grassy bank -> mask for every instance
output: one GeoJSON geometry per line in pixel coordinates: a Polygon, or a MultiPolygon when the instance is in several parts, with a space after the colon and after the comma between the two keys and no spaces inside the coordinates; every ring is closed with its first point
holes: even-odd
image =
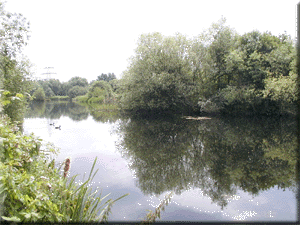
{"type": "Polygon", "coordinates": [[[69,101],[70,99],[70,97],[68,96],[53,96],[49,98],[49,100],[54,101],[69,101]]]}

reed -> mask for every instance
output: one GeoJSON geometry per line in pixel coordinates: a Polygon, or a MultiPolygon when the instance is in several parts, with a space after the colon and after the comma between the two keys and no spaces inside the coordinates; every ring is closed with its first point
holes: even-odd
{"type": "Polygon", "coordinates": [[[64,177],[65,179],[68,174],[68,172],[70,169],[70,158],[67,158],[65,161],[64,171],[64,175],[63,175],[64,177]]]}
{"type": "Polygon", "coordinates": [[[173,196],[173,192],[172,192],[168,194],[164,198],[159,205],[155,210],[153,213],[150,209],[149,212],[146,216],[146,217],[142,222],[141,224],[149,224],[154,223],[157,218],[160,218],[161,211],[163,211],[165,210],[165,206],[167,206],[171,200],[172,196],[173,196]]]}
{"type": "MultiPolygon", "coordinates": [[[[66,189],[65,193],[71,193],[67,197],[65,204],[61,205],[61,209],[64,215],[70,215],[68,221],[69,222],[108,222],[108,217],[111,212],[112,205],[117,201],[128,195],[128,193],[114,200],[110,199],[106,200],[110,194],[105,195],[107,196],[101,197],[102,193],[98,194],[98,190],[92,192],[92,188],[90,184],[98,171],[97,169],[93,174],[94,168],[98,157],[96,157],[92,166],[89,176],[87,180],[81,184],[75,183],[76,176],[73,176],[68,184],[66,184],[66,189]]],[[[64,172],[64,178],[70,164],[70,160],[66,159],[65,163],[64,172]]]]}

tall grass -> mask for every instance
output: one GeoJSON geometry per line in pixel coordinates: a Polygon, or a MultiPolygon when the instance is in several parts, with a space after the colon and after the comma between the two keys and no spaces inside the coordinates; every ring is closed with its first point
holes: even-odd
{"type": "MultiPolygon", "coordinates": [[[[65,205],[62,205],[61,209],[64,215],[70,215],[69,222],[108,222],[108,217],[111,212],[112,205],[117,201],[128,195],[126,194],[122,196],[115,200],[110,199],[106,200],[109,195],[102,197],[102,193],[98,194],[98,190],[92,192],[92,187],[89,187],[89,185],[92,181],[96,174],[97,174],[98,170],[93,173],[94,169],[98,157],[96,157],[93,164],[88,178],[85,182],[80,185],[74,182],[76,177],[74,175],[66,186],[67,193],[74,193],[69,196],[68,202],[69,200],[72,204],[74,206],[70,208],[65,205]]],[[[67,164],[65,164],[64,175],[66,170],[67,164]]],[[[62,196],[63,199],[66,196],[62,196]]]]}

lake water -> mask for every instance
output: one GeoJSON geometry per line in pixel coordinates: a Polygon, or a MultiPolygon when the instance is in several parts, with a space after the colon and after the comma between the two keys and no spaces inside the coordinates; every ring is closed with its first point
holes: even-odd
{"type": "Polygon", "coordinates": [[[25,134],[33,133],[47,142],[51,142],[61,150],[56,161],[61,162],[67,157],[71,157],[71,175],[89,173],[95,157],[98,159],[95,168],[99,170],[93,181],[93,187],[99,186],[103,191],[103,195],[111,193],[110,197],[114,199],[126,193],[130,195],[116,202],[109,217],[109,221],[141,221],[146,215],[149,210],[154,210],[167,193],[174,192],[173,198],[158,221],[292,221],[296,221],[297,216],[295,170],[296,159],[295,150],[297,141],[296,130],[296,123],[295,119],[273,118],[247,119],[243,118],[223,118],[213,117],[208,120],[189,120],[184,118],[144,119],[122,118],[112,110],[101,110],[69,103],[41,103],[31,105],[23,124],[23,130],[25,134]],[[57,129],[49,124],[54,122],[56,126],[61,124],[61,129],[57,129]]]}

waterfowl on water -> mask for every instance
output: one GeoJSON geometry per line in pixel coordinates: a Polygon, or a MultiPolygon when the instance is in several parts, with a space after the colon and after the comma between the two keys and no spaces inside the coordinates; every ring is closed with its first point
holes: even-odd
{"type": "Polygon", "coordinates": [[[56,127],[54,128],[56,129],[61,129],[61,125],[60,125],[56,127]]]}
{"type": "Polygon", "coordinates": [[[52,125],[55,126],[55,123],[50,123],[51,127],[52,125]]]}

